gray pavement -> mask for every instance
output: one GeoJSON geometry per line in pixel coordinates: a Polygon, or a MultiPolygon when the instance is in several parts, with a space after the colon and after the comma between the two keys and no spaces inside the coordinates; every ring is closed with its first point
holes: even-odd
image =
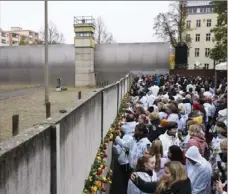
{"type": "Polygon", "coordinates": [[[22,96],[36,92],[42,90],[42,87],[37,87],[39,88],[30,88],[26,89],[18,90],[7,92],[0,92],[0,100],[6,99],[11,97],[22,96]]]}

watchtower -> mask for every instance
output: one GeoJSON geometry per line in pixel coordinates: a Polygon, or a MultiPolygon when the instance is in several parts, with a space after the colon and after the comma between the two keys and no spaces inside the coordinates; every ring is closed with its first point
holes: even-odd
{"type": "Polygon", "coordinates": [[[95,79],[94,66],[94,58],[95,40],[94,36],[95,30],[95,19],[91,16],[76,16],[78,17],[74,17],[74,28],[75,36],[74,40],[75,50],[75,86],[94,86],[96,83],[95,79]]]}

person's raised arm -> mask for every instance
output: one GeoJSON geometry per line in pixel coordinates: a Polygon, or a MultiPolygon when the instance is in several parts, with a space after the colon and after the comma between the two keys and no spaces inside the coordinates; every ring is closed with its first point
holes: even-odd
{"type": "Polygon", "coordinates": [[[131,179],[134,184],[143,192],[148,193],[154,193],[156,190],[157,182],[146,182],[143,180],[137,175],[133,173],[131,176],[131,179]]]}

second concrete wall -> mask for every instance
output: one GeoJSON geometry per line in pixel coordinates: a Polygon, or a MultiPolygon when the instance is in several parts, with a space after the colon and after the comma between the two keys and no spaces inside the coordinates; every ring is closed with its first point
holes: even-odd
{"type": "MultiPolygon", "coordinates": [[[[165,43],[120,43],[116,44],[104,44],[96,45],[95,50],[95,61],[94,65],[96,76],[96,81],[98,84],[107,80],[110,83],[116,81],[122,77],[127,73],[131,71],[152,71],[158,69],[164,69],[168,70],[169,56],[169,44],[165,43]]],[[[4,47],[0,47],[0,83],[20,82],[23,83],[43,83],[44,49],[44,45],[36,45],[34,46],[4,47]]],[[[59,77],[63,78],[63,84],[70,86],[74,86],[75,80],[75,50],[74,45],[69,45],[64,44],[60,45],[49,45],[49,64],[50,84],[55,87],[56,83],[56,78],[59,77]]]]}

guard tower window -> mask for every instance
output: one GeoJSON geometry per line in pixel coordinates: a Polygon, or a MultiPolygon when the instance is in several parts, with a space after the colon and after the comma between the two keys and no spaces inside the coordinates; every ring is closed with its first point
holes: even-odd
{"type": "Polygon", "coordinates": [[[79,37],[93,37],[94,36],[93,33],[87,32],[76,32],[76,36],[79,37]]]}

